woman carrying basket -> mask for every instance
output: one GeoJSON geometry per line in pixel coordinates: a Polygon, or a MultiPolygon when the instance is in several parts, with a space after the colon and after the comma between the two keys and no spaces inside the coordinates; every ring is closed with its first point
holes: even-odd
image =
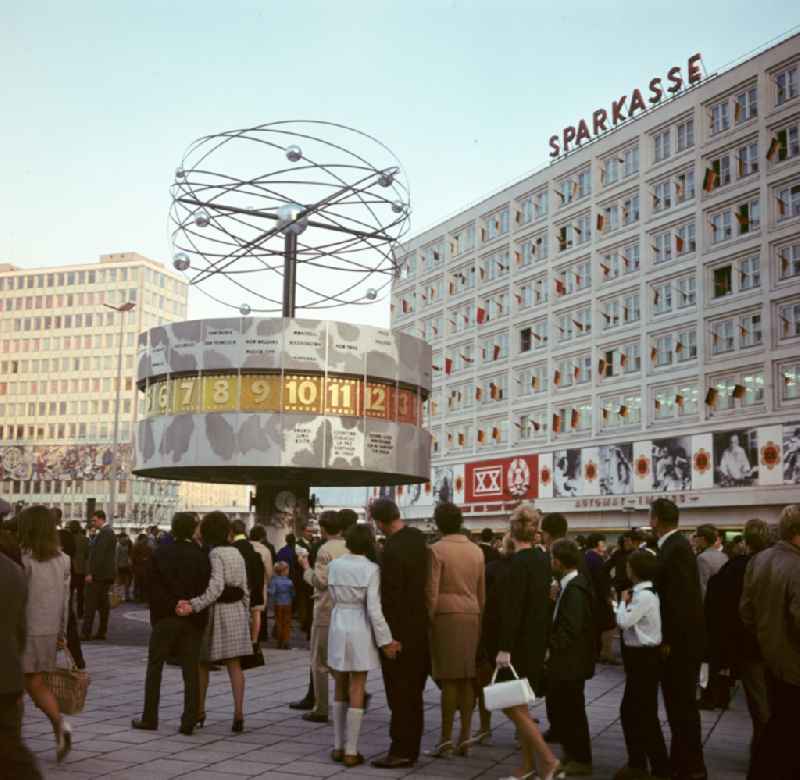
{"type": "Polygon", "coordinates": [[[27,626],[27,637],[22,661],[26,691],[37,706],[50,720],[55,734],[58,762],[62,761],[71,749],[72,736],[70,727],[61,714],[58,701],[46,684],[45,673],[55,670],[57,651],[64,648],[67,628],[70,581],[70,558],[61,551],[54,517],[46,507],[34,506],[24,510],[18,517],[18,529],[23,566],[28,586],[28,598],[26,610],[27,626]]]}

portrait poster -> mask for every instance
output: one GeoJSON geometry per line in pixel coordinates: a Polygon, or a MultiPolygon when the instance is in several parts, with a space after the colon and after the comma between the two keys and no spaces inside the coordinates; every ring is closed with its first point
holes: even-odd
{"type": "Polygon", "coordinates": [[[583,482],[582,495],[587,496],[595,496],[600,495],[600,480],[599,447],[589,447],[582,450],[581,458],[583,482]]]}
{"type": "Polygon", "coordinates": [[[653,449],[652,442],[648,441],[637,441],[633,443],[633,488],[635,493],[643,493],[650,492],[653,487],[653,474],[652,461],[653,449]]]}
{"type": "Polygon", "coordinates": [[[633,492],[633,445],[629,443],[619,443],[600,446],[599,451],[600,488],[601,495],[627,495],[633,492]]]}
{"type": "Polygon", "coordinates": [[[758,477],[758,437],[756,428],[737,429],[713,434],[714,442],[714,484],[718,487],[740,487],[753,485],[758,477]]]}
{"type": "Polygon", "coordinates": [[[783,425],[783,479],[785,484],[791,484],[800,485],[800,420],[783,425]]]}
{"type": "Polygon", "coordinates": [[[455,496],[455,478],[453,468],[449,466],[434,466],[433,471],[432,489],[433,495],[433,501],[435,504],[444,503],[453,503],[455,496]]]}
{"type": "Polygon", "coordinates": [[[691,465],[692,449],[690,436],[681,436],[652,441],[652,458],[653,490],[663,492],[679,492],[691,489],[691,465]]]}
{"type": "Polygon", "coordinates": [[[582,496],[583,480],[581,465],[581,449],[565,449],[554,452],[554,496],[558,498],[567,498],[582,496]]]}
{"type": "Polygon", "coordinates": [[[539,480],[538,478],[539,487],[538,491],[541,498],[553,498],[553,453],[549,452],[540,454],[538,462],[539,470],[539,480]]]}

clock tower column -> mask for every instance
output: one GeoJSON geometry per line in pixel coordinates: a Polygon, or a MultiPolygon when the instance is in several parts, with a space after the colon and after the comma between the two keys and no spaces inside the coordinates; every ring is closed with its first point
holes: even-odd
{"type": "Polygon", "coordinates": [[[306,484],[286,484],[260,483],[256,485],[255,500],[255,522],[264,526],[282,529],[281,534],[292,533],[299,536],[308,521],[310,486],[306,484]]]}

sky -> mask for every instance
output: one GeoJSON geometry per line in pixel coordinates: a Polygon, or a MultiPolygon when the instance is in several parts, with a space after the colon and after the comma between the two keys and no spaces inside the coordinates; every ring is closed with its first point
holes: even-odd
{"type": "MultiPolygon", "coordinates": [[[[750,0],[545,4],[540,2],[386,1],[227,2],[136,0],[14,3],[4,0],[0,43],[0,261],[26,267],[95,261],[103,253],[133,251],[170,263],[167,221],[174,170],[190,141],[204,134],[284,119],[316,119],[340,122],[375,135],[391,148],[405,166],[411,191],[413,235],[548,161],[548,136],[660,75],[699,51],[709,74],[800,24],[800,13],[783,0],[761,0],[755,14],[750,0]]],[[[340,317],[369,324],[388,325],[387,301],[340,317]]],[[[222,316],[221,308],[194,293],[190,297],[190,316],[222,316]]]]}

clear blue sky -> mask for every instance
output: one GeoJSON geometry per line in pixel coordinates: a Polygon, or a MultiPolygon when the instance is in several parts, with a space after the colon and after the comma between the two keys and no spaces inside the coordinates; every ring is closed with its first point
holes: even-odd
{"type": "MultiPolygon", "coordinates": [[[[206,133],[286,118],[310,118],[340,121],[378,136],[396,152],[410,176],[414,232],[548,160],[547,137],[670,68],[698,50],[710,72],[800,23],[800,13],[784,0],[711,0],[667,3],[625,2],[546,4],[539,2],[348,2],[144,1],[6,2],[0,32],[0,70],[3,82],[0,127],[0,260],[23,266],[92,261],[103,252],[134,251],[163,260],[169,259],[166,224],[172,174],[188,142],[206,133]]],[[[363,321],[381,320],[389,308],[382,306],[363,321]]],[[[216,313],[204,305],[196,314],[216,313]]]]}

